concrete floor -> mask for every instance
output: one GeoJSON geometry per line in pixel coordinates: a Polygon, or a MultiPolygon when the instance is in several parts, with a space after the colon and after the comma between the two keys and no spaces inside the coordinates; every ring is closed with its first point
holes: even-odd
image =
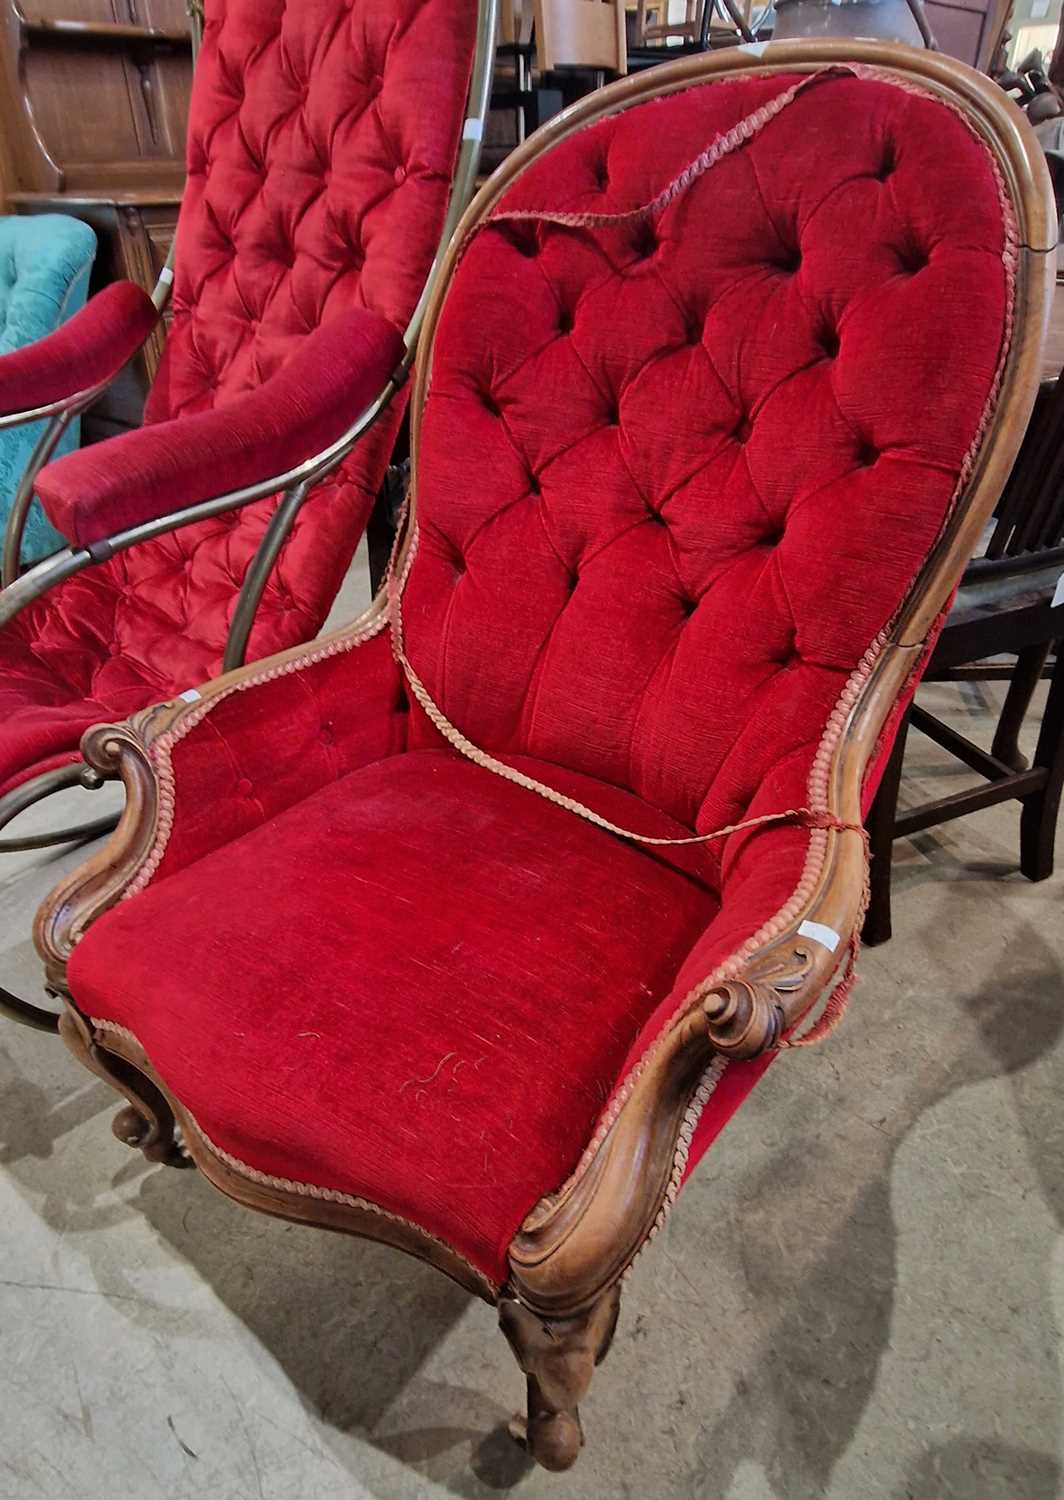
{"type": "MultiPolygon", "coordinates": [[[[49,1038],[9,1025],[0,1030],[0,1499],[322,1500],[422,1496],[698,1497],[711,1500],[1036,1500],[1064,1496],[1061,1349],[1064,1320],[1064,993],[1064,877],[1032,886],[1015,872],[1018,809],[1006,805],[897,847],[896,938],[862,959],[860,983],[845,1026],[821,1049],[783,1058],[704,1163],[628,1289],[617,1342],[584,1407],[588,1447],[568,1477],[532,1471],[502,1426],[521,1401],[522,1381],[488,1310],[418,1263],[384,1248],[256,1217],[228,1203],[195,1174],[150,1167],[110,1137],[114,1098],[49,1038]]],[[[6,860],[0,890],[0,977],[29,993],[37,971],[27,933],[34,904],[77,855],[6,860]]],[[[913,735],[907,796],[953,784],[938,752],[913,735]]],[[[992,690],[940,688],[926,694],[967,727],[984,725],[992,690]]]]}

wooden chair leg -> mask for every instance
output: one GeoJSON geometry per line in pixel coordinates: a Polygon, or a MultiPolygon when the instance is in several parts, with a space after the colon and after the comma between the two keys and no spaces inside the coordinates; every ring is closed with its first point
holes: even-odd
{"type": "Polygon", "coordinates": [[[1034,759],[1034,766],[1047,768],[1047,782],[1037,793],[1023,799],[1021,818],[1021,872],[1033,882],[1046,879],[1053,873],[1055,832],[1064,782],[1064,642],[1057,642],[1056,660],[1034,759]]]}
{"type": "Polygon", "coordinates": [[[991,752],[996,758],[1018,772],[1027,768],[1027,761],[1020,751],[1018,739],[1035,690],[1042,676],[1050,648],[1049,642],[1034,645],[1019,652],[995,733],[991,752]]]}
{"type": "Polygon", "coordinates": [[[60,1017],[58,1031],[69,1049],[81,1063],[127,1098],[129,1102],[112,1120],[112,1131],[116,1138],[132,1148],[139,1148],[148,1161],[178,1167],[190,1167],[195,1165],[176,1140],[174,1116],[165,1098],[151,1081],[125,1060],[105,1051],[94,1042],[87,1023],[72,1010],[66,1009],[60,1017]]]}
{"type": "Polygon", "coordinates": [[[870,869],[869,902],[862,933],[862,942],[871,947],[887,942],[892,934],[891,886],[892,876],[892,859],[897,803],[910,715],[906,711],[866,822],[869,837],[870,869]]]}
{"type": "Polygon", "coordinates": [[[526,1445],[531,1456],[546,1469],[558,1472],[569,1468],[576,1460],[584,1440],[577,1406],[588,1389],[595,1366],[605,1357],[613,1337],[619,1312],[620,1286],[616,1284],[585,1312],[573,1318],[544,1320],[515,1300],[504,1300],[500,1305],[500,1325],[527,1379],[527,1419],[517,1418],[510,1431],[526,1445]]]}

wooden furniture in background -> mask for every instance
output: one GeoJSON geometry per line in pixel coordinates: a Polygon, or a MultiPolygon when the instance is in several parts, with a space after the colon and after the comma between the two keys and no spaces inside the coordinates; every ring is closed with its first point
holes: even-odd
{"type": "Polygon", "coordinates": [[[501,0],[498,15],[498,41],[491,110],[482,166],[487,176],[510,152],[550,118],[610,78],[628,72],[625,4],[620,0],[501,0]]]}
{"type": "MultiPolygon", "coordinates": [[[[185,0],[0,0],[0,127],[9,153],[8,210],[16,213],[69,212],[91,224],[100,243],[92,290],[118,278],[129,278],[150,291],[173,240],[184,177],[184,150],[191,79],[191,45],[185,0]]],[[[164,335],[161,329],[126,373],[85,420],[86,435],[92,440],[138,424],[143,398],[157,367],[164,335]]]]}
{"type": "Polygon", "coordinates": [[[924,9],[938,48],[948,55],[966,62],[982,71],[988,70],[1011,9],[1011,0],[924,0],[924,9]]]}
{"type": "Polygon", "coordinates": [[[903,721],[868,820],[871,857],[870,899],[863,939],[872,946],[891,937],[892,846],[895,841],[1007,800],[1021,803],[1019,869],[1030,881],[1042,881],[1053,873],[1055,832],[1064,776],[1064,591],[1064,380],[1043,386],[997,510],[995,524],[982,554],[970,561],[925,675],[925,681],[1009,682],[989,753],[915,702],[903,721]],[[908,728],[918,730],[980,776],[982,782],[899,812],[897,807],[908,728]],[[1032,764],[1028,764],[1017,743],[1036,688],[1055,649],[1056,659],[1032,764]],[[1000,664],[1002,655],[1015,660],[1000,664]]]}
{"type": "Polygon", "coordinates": [[[568,66],[598,70],[620,75],[627,71],[625,12],[622,0],[534,0],[537,68],[545,72],[568,66]]]}

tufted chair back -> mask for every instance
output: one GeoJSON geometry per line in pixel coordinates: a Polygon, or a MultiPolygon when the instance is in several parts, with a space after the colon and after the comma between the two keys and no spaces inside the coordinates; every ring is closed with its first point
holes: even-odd
{"type": "MultiPolygon", "coordinates": [[[[403,599],[406,653],[439,707],[478,746],[500,755],[530,755],[625,788],[700,832],[803,801],[817,745],[850,677],[896,614],[968,475],[999,376],[1012,289],[1014,230],[992,155],[958,112],[915,88],[856,66],[805,78],[777,72],[700,83],[614,113],[564,138],[520,173],[467,239],[436,324],[417,448],[417,548],[403,599]]],[[[412,724],[413,743],[430,743],[435,733],[419,714],[412,724]]]]}
{"type": "MultiPolygon", "coordinates": [[[[421,294],[444,220],[475,42],[476,0],[207,0],[205,29],[191,97],[186,187],[179,219],[172,319],[163,359],[145,410],[150,422],[223,405],[276,372],[315,327],[353,307],[366,307],[405,327],[421,294]]],[[[114,585],[113,655],[92,691],[118,702],[124,682],[201,680],[205,661],[218,668],[237,591],[276,502],[269,500],[136,547],[109,563],[114,585]]],[[[325,617],[365,523],[402,418],[403,402],[397,399],[340,469],[311,493],[267,587],[249,644],[249,657],[261,656],[313,635],[325,617]]]]}

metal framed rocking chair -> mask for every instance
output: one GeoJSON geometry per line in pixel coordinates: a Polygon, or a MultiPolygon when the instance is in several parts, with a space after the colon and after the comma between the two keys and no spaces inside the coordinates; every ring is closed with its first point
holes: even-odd
{"type": "MultiPolygon", "coordinates": [[[[295,8],[274,0],[208,0],[191,101],[187,182],[178,225],[171,326],[142,429],[46,463],[69,417],[87,406],[154,326],[171,278],[165,272],[152,299],[128,282],[111,285],[53,337],[0,361],[0,393],[21,392],[18,420],[51,416],[20,495],[7,540],[5,586],[0,594],[0,828],[60,787],[100,785],[100,777],[80,762],[79,739],[92,722],[125,715],[243,662],[310,638],[321,628],[380,490],[406,405],[406,384],[432,280],[454,226],[473,191],[490,85],[496,0],[310,0],[295,8]],[[18,574],[20,528],[34,492],[70,546],[18,574]]],[[[0,1012],[54,1030],[55,1013],[0,991],[0,1012]]],[[[101,832],[94,824],[29,839],[0,839],[0,853],[101,832]]]]}
{"type": "Polygon", "coordinates": [[[949,596],[1009,472],[1034,396],[1056,234],[1048,175],[1030,128],[989,80],[937,54],[849,41],[734,49],[652,69],[588,97],[515,152],[478,195],[455,234],[426,318],[412,395],[412,484],[406,531],[385,590],[347,629],[225,676],[85,739],[88,763],[126,784],[127,810],[110,844],[58,887],[39,913],[36,934],[72,1052],[128,1099],[115,1132],[157,1163],[179,1159],[174,1130],[209,1181],[248,1208],[384,1241],[429,1261],[493,1305],[527,1379],[526,1443],[546,1468],[567,1468],[583,1442],[578,1406],[613,1335],[623,1279],[674,1204],[687,1177],[781,1049],[821,1037],[839,1017],[851,980],[868,870],[862,821],[949,596]]]}

